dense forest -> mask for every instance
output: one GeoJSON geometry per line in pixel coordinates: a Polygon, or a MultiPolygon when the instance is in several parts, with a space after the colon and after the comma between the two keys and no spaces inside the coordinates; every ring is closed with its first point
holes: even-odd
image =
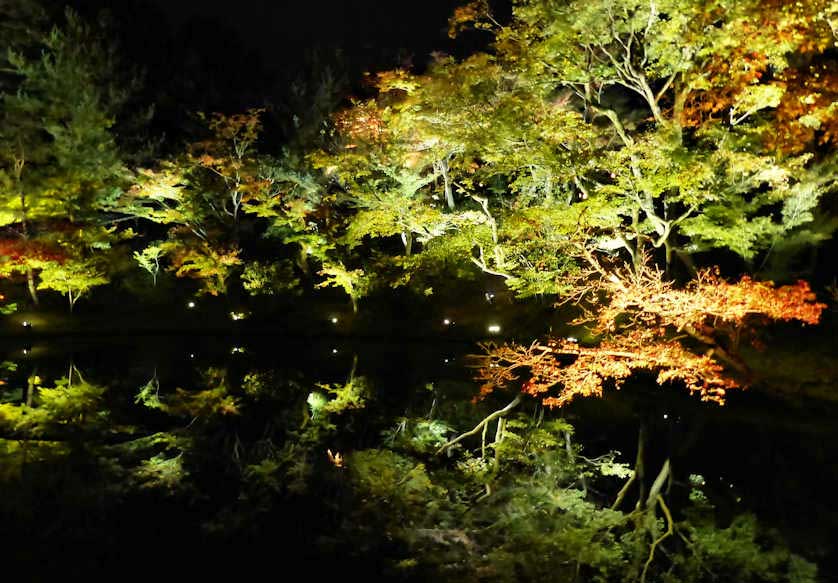
{"type": "MultiPolygon", "coordinates": [[[[261,522],[294,506],[323,516],[324,531],[338,532],[317,548],[365,565],[376,557],[377,575],[409,580],[658,581],[816,581],[816,561],[837,562],[825,539],[808,555],[748,513],[722,516],[699,476],[652,449],[648,424],[641,422],[631,461],[609,451],[586,458],[563,411],[571,404],[617,390],[670,391],[716,409],[744,389],[767,390],[783,358],[776,338],[829,339],[838,290],[834,234],[838,226],[838,6],[828,0],[524,0],[462,3],[449,15],[446,46],[415,62],[393,49],[376,60],[320,48],[267,73],[252,62],[250,74],[270,76],[273,90],[252,83],[230,91],[234,74],[196,68],[173,83],[135,59],[138,48],[117,42],[125,22],[34,0],[5,0],[0,6],[0,323],[6,335],[48,333],[50,318],[78,334],[103,316],[131,331],[127,312],[146,318],[214,310],[233,326],[311,308],[323,297],[345,305],[313,328],[357,335],[383,304],[435,307],[459,301],[477,312],[504,299],[506,310],[556,314],[562,326],[516,327],[514,340],[494,321],[469,329],[471,388],[456,406],[432,388],[409,397],[431,412],[393,419],[368,410],[372,381],[352,364],[348,380],[316,384],[279,379],[274,372],[205,368],[195,390],[162,392],[157,373],[121,406],[142,409],[142,421],[105,412],[105,387],[87,381],[75,362],[51,384],[10,357],[0,368],[0,423],[4,512],[12,513],[28,481],[85,450],[115,500],[155,492],[173,505],[197,505],[213,516],[201,526],[222,541],[282,531],[261,522]],[[215,472],[232,477],[227,507],[209,512],[199,491],[215,472]],[[463,301],[464,290],[483,290],[477,301],[463,301]],[[376,441],[356,425],[379,427],[376,441]]],[[[455,326],[454,315],[440,313],[430,328],[443,334],[455,326]]]]}

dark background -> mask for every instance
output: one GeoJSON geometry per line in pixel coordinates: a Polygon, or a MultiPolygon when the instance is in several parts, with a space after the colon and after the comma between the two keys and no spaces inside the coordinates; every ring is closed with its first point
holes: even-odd
{"type": "Polygon", "coordinates": [[[172,109],[174,101],[181,108],[232,112],[250,107],[287,102],[290,86],[318,76],[325,68],[346,87],[345,94],[363,92],[363,72],[410,66],[420,70],[429,62],[432,51],[461,52],[487,41],[489,36],[479,32],[455,43],[447,36],[447,22],[455,7],[466,0],[430,0],[416,4],[394,0],[308,0],[302,1],[234,0],[50,0],[57,11],[67,4],[89,21],[100,19],[103,13],[107,14],[109,32],[129,62],[144,69],[148,94],[164,111],[172,109]]]}

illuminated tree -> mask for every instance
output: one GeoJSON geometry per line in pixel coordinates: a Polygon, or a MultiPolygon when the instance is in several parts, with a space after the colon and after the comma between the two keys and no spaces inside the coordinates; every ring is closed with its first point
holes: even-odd
{"type": "Polygon", "coordinates": [[[515,3],[511,23],[502,26],[492,18],[486,2],[474,2],[454,13],[452,34],[473,25],[494,35],[493,54],[476,53],[460,62],[440,55],[423,76],[397,70],[377,75],[378,99],[357,104],[337,118],[340,139],[331,151],[315,155],[316,165],[335,178],[349,200],[359,201],[346,229],[353,236],[387,237],[398,233],[408,241],[407,212],[429,228],[442,223],[438,237],[454,239],[467,229],[474,233],[472,248],[464,259],[488,274],[500,275],[519,296],[568,292],[567,278],[587,268],[580,244],[596,255],[624,254],[639,271],[647,254],[656,250],[668,270],[677,255],[691,272],[695,253],[715,248],[733,251],[748,263],[817,243],[830,236],[836,222],[819,218],[822,197],[835,191],[835,149],[816,150],[817,144],[829,145],[832,115],[825,51],[834,43],[834,7],[824,1],[802,4],[684,0],[599,2],[528,0],[515,3]],[[779,149],[777,139],[803,130],[810,131],[805,147],[779,149]],[[443,208],[449,215],[468,210],[483,217],[479,230],[472,221],[438,219],[443,208]],[[800,83],[802,67],[819,66],[824,80],[800,83]]]}
{"type": "Polygon", "coordinates": [[[487,355],[480,358],[480,378],[484,380],[483,393],[514,383],[526,374],[520,386],[523,392],[540,398],[546,406],[562,406],[577,396],[600,396],[607,382],[619,387],[637,371],[657,372],[657,384],[679,382],[703,400],[723,403],[727,391],[745,386],[753,380],[753,374],[737,354],[739,343],[749,337],[756,343],[756,327],[767,322],[796,321],[809,325],[817,324],[826,305],[815,301],[815,295],[804,281],[793,285],[776,287],[770,282],[758,282],[746,277],[734,284],[724,281],[713,271],[704,271],[684,288],[678,288],[663,279],[659,271],[646,269],[641,272],[617,271],[597,283],[597,293],[608,294],[604,303],[583,319],[593,323],[592,332],[599,338],[595,345],[582,345],[574,338],[553,338],[527,345],[486,346],[487,355]]]}
{"type": "MultiPolygon", "coordinates": [[[[40,238],[49,239],[55,225],[81,225],[94,218],[101,219],[101,210],[108,206],[122,183],[124,171],[112,129],[118,115],[135,87],[135,80],[118,75],[118,62],[113,52],[98,39],[97,33],[68,11],[65,25],[45,33],[29,28],[33,23],[11,22],[8,29],[29,30],[28,34],[12,34],[5,71],[14,82],[0,85],[3,114],[0,118],[0,226],[6,236],[20,239],[20,257],[14,260],[15,269],[24,272],[33,302],[37,303],[36,271],[44,264],[39,250],[56,245],[47,241],[39,243],[40,238]],[[35,255],[26,256],[30,249],[35,255]]],[[[27,18],[27,10],[18,17],[27,18]]]]}
{"type": "Polygon", "coordinates": [[[90,290],[94,287],[108,283],[109,279],[105,276],[104,271],[92,262],[79,262],[71,260],[61,263],[55,263],[45,266],[40,273],[40,281],[37,289],[50,289],[66,295],[68,300],[71,313],[77,301],[90,290]]]}
{"type": "Polygon", "coordinates": [[[262,129],[260,117],[265,110],[259,109],[250,109],[246,113],[228,116],[216,113],[208,118],[204,117],[211,135],[209,139],[192,144],[187,159],[192,166],[190,173],[198,184],[194,185],[211,209],[216,213],[222,212],[231,218],[234,224],[238,224],[242,203],[265,186],[259,179],[255,149],[255,144],[262,129]]]}
{"type": "Polygon", "coordinates": [[[326,263],[320,273],[325,279],[317,285],[319,287],[334,287],[343,289],[350,298],[354,314],[358,312],[358,300],[362,297],[367,294],[370,284],[370,276],[362,269],[349,270],[341,263],[334,264],[326,263]]]}

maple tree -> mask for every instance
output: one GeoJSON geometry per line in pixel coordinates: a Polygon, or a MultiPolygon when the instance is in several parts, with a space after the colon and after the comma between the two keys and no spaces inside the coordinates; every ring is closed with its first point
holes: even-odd
{"type": "Polygon", "coordinates": [[[746,276],[735,283],[726,282],[714,271],[703,271],[685,287],[679,288],[663,278],[660,271],[647,268],[637,274],[629,270],[617,271],[596,284],[598,292],[608,296],[577,323],[590,322],[598,343],[588,346],[570,338],[550,338],[526,346],[511,344],[500,346],[486,345],[486,355],[479,358],[478,378],[483,380],[482,394],[515,383],[525,376],[520,386],[522,392],[539,398],[549,407],[562,406],[578,396],[601,396],[606,383],[612,383],[617,389],[637,371],[657,372],[657,384],[679,382],[703,400],[723,404],[727,391],[745,386],[753,380],[753,374],[737,353],[741,340],[748,338],[757,343],[757,327],[768,322],[795,321],[812,325],[817,324],[826,305],[818,302],[807,282],[800,281],[793,285],[775,286],[770,282],[757,282],[746,276]]]}
{"type": "Polygon", "coordinates": [[[664,2],[559,2],[528,0],[515,3],[511,22],[500,24],[492,16],[487,2],[474,2],[457,10],[452,20],[452,35],[474,25],[494,36],[493,50],[458,60],[440,54],[421,76],[401,70],[380,73],[372,80],[380,94],[373,100],[358,102],[336,116],[336,142],[311,158],[339,188],[338,199],[349,203],[345,231],[351,246],[399,236],[405,251],[397,262],[403,269],[420,269],[421,259],[403,260],[428,249],[426,243],[451,243],[452,254],[488,274],[500,276],[518,296],[573,292],[568,280],[587,267],[580,243],[592,254],[627,254],[637,271],[648,253],[656,253],[669,270],[677,257],[689,273],[695,269],[695,254],[712,249],[731,250],[750,265],[794,253],[829,237],[837,223],[821,219],[821,200],[835,191],[836,152],[816,145],[828,145],[833,111],[826,53],[833,44],[834,9],[826,1],[793,6],[782,3],[675,0],[664,2]],[[778,136],[799,147],[777,149],[778,136]],[[456,243],[466,232],[471,248],[456,243]]]}

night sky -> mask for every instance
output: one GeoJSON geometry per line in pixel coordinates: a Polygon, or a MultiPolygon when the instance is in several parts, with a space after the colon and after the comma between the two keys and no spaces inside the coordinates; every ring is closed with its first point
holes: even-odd
{"type": "Polygon", "coordinates": [[[345,78],[350,90],[357,93],[362,72],[404,66],[423,68],[433,51],[456,52],[455,44],[447,37],[447,20],[461,0],[430,0],[421,4],[386,0],[308,0],[300,2],[260,0],[121,0],[117,3],[106,0],[55,0],[56,5],[68,4],[91,20],[104,10],[110,13],[112,30],[128,60],[144,69],[151,97],[166,110],[174,100],[182,107],[233,111],[283,100],[288,85],[296,79],[310,74],[314,63],[327,64],[345,78]]]}

